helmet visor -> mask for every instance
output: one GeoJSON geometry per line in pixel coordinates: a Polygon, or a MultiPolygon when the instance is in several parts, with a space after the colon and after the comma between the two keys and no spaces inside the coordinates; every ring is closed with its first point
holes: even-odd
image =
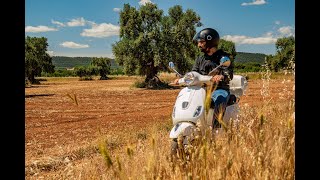
{"type": "Polygon", "coordinates": [[[196,44],[200,41],[205,41],[205,34],[204,33],[200,33],[203,31],[199,31],[193,38],[193,43],[196,44]]]}

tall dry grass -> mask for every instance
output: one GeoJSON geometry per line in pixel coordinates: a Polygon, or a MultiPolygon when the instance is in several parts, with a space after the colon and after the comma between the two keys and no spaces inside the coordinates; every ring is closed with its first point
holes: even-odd
{"type": "MultiPolygon", "coordinates": [[[[282,104],[267,104],[261,109],[246,107],[242,108],[238,124],[232,123],[229,124],[227,131],[214,138],[207,136],[202,137],[198,147],[191,156],[190,161],[184,161],[179,159],[175,162],[171,162],[169,152],[170,142],[168,139],[169,130],[153,130],[150,136],[144,141],[138,141],[129,145],[117,154],[113,154],[105,148],[100,149],[105,165],[105,178],[110,179],[116,178],[121,179],[294,179],[295,165],[295,137],[294,120],[292,116],[293,110],[292,106],[289,102],[282,104]]],[[[100,147],[108,147],[103,142],[100,147]]],[[[101,174],[95,178],[101,178],[101,174]]]]}
{"type": "MultiPolygon", "coordinates": [[[[286,88],[279,90],[280,96],[283,100],[281,103],[274,103],[269,96],[269,85],[271,77],[271,73],[267,70],[261,74],[263,85],[260,92],[263,96],[262,106],[254,107],[245,105],[241,106],[241,111],[237,119],[227,124],[227,129],[217,136],[212,137],[211,133],[205,135],[197,139],[195,146],[188,161],[180,159],[172,161],[170,157],[170,142],[169,135],[172,125],[171,119],[164,120],[164,122],[134,133],[102,134],[98,140],[94,143],[96,152],[91,158],[87,158],[77,165],[76,163],[67,165],[62,171],[51,176],[55,179],[165,179],[263,179],[295,179],[295,132],[294,105],[294,96],[287,93],[286,88]]],[[[283,79],[283,84],[288,81],[288,76],[277,76],[283,79]]],[[[172,79],[172,75],[165,75],[168,79],[172,79]]]]}
{"type": "MultiPolygon", "coordinates": [[[[273,103],[270,97],[269,83],[272,73],[268,69],[260,74],[263,81],[263,85],[261,89],[261,94],[263,97],[263,105],[258,107],[242,106],[238,119],[229,122],[227,128],[224,132],[214,137],[209,133],[202,137],[198,137],[194,148],[188,161],[180,159],[173,161],[170,158],[170,140],[167,138],[170,130],[170,120],[164,126],[169,128],[153,128],[150,135],[145,141],[138,141],[127,146],[125,151],[114,154],[106,149],[100,150],[103,157],[106,168],[103,177],[109,179],[207,179],[295,179],[295,130],[294,107],[294,96],[290,95],[287,90],[287,86],[283,89],[279,89],[280,98],[284,100],[280,103],[273,103]]],[[[288,77],[288,70],[282,75],[276,75],[277,78],[283,78],[282,84],[292,80],[292,71],[288,77]]],[[[101,147],[107,147],[102,142],[101,147]]],[[[100,174],[97,178],[101,178],[100,174]]]]}

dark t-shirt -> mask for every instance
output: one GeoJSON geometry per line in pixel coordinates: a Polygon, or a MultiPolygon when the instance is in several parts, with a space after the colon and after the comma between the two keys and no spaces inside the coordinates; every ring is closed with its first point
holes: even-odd
{"type": "MultiPolygon", "coordinates": [[[[206,75],[212,70],[220,64],[220,59],[224,56],[226,56],[230,58],[228,53],[224,52],[224,51],[220,49],[210,56],[206,54],[203,55],[198,57],[195,62],[194,67],[193,65],[192,71],[195,71],[203,75],[206,75]]],[[[219,74],[224,75],[224,79],[218,83],[217,89],[222,89],[229,90],[229,81],[232,80],[233,76],[233,63],[231,63],[231,65],[229,67],[225,68],[226,67],[220,68],[219,74]]]]}

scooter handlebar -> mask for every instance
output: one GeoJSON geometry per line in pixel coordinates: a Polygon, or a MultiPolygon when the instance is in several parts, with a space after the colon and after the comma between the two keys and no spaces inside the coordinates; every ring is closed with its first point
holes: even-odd
{"type": "MultiPolygon", "coordinates": [[[[204,83],[209,83],[212,77],[212,76],[205,75],[201,75],[200,73],[193,71],[191,72],[188,72],[186,75],[189,73],[190,74],[188,76],[184,76],[184,77],[179,79],[178,82],[179,85],[202,85],[204,83]],[[190,73],[192,74],[191,76],[190,73]]],[[[177,85],[176,83],[175,85],[177,85]]]]}
{"type": "Polygon", "coordinates": [[[199,81],[203,83],[209,83],[213,76],[201,75],[199,77],[199,81]]]}
{"type": "Polygon", "coordinates": [[[185,84],[184,78],[180,78],[180,80],[179,78],[177,84],[174,82],[169,83],[169,85],[174,86],[186,85],[185,84]]]}

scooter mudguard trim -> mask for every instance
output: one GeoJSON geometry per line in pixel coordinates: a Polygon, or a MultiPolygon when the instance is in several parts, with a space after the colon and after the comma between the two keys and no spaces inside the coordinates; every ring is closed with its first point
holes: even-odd
{"type": "Polygon", "coordinates": [[[176,124],[172,129],[170,133],[170,138],[174,139],[177,138],[178,138],[179,134],[183,133],[183,136],[187,135],[191,132],[191,128],[196,126],[192,123],[188,122],[180,122],[176,124]]]}

